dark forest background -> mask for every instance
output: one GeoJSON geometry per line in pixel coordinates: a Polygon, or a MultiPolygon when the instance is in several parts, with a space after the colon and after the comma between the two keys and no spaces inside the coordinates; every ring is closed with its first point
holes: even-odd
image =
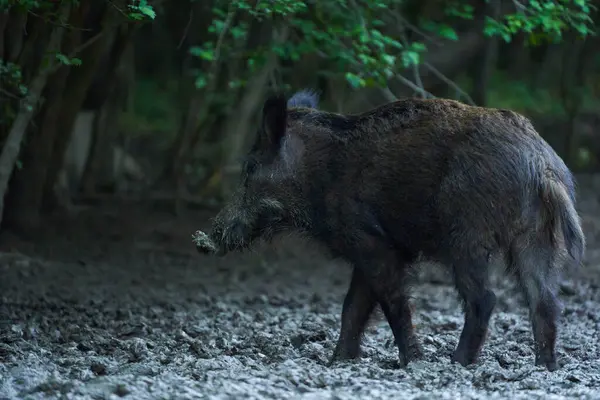
{"type": "Polygon", "coordinates": [[[34,232],[49,214],[72,210],[75,204],[94,204],[114,197],[141,200],[164,206],[176,213],[189,206],[212,208],[224,200],[235,183],[248,138],[255,132],[258,112],[266,95],[274,89],[290,92],[307,87],[321,92],[321,108],[354,114],[401,97],[446,97],[477,105],[509,108],[527,115],[574,171],[597,171],[600,167],[600,46],[596,2],[580,0],[531,1],[361,0],[255,0],[207,1],[0,0],[0,198],[1,228],[23,233],[34,232]]]}

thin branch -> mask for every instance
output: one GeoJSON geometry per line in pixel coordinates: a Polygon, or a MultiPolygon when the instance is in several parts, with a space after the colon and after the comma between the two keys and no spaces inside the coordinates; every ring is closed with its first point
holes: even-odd
{"type": "MultiPolygon", "coordinates": [[[[130,17],[125,10],[118,6],[115,2],[111,0],[107,0],[108,3],[112,5],[114,9],[118,11],[122,16],[126,18],[127,21],[131,21],[130,17]]],[[[138,23],[148,23],[152,21],[149,17],[144,19],[135,21],[138,23]]],[[[157,1],[152,4],[149,4],[154,8],[160,6],[162,3],[162,1],[157,1]]],[[[127,7],[130,5],[128,4],[125,6],[127,7]]]]}
{"type": "Polygon", "coordinates": [[[398,75],[394,77],[399,80],[401,82],[406,86],[410,88],[424,96],[424,98],[435,98],[436,96],[427,91],[423,88],[418,86],[413,82],[401,75],[398,75]]]}
{"type": "MultiPolygon", "coordinates": [[[[429,63],[424,61],[422,64],[428,69],[437,77],[451,87],[456,90],[459,94],[463,95],[466,99],[471,105],[475,105],[475,104],[471,97],[457,85],[429,63]]],[[[418,65],[414,64],[413,67],[413,73],[415,77],[416,84],[422,91],[421,93],[425,99],[426,97],[426,92],[422,83],[418,65]]],[[[402,30],[401,36],[401,40],[405,47],[409,46],[406,36],[402,30]]],[[[398,23],[403,24],[408,24],[408,22],[398,14],[396,16],[398,23]]],[[[404,83],[411,87],[413,86],[407,84],[407,82],[413,83],[406,79],[404,83]]],[[[433,95],[429,94],[427,95],[434,97],[433,95]]],[[[406,25],[411,29],[411,26],[406,25]]]]}
{"type": "Polygon", "coordinates": [[[187,36],[189,32],[189,29],[191,25],[193,18],[194,14],[192,9],[190,12],[190,15],[187,23],[182,36],[179,43],[178,42],[177,49],[179,50],[183,44],[183,43],[187,36]]]}
{"type": "MultiPolygon", "coordinates": [[[[47,16],[43,15],[31,10],[27,10],[27,13],[33,15],[34,17],[42,19],[46,23],[53,26],[67,28],[73,30],[85,31],[89,31],[91,29],[87,28],[75,27],[75,26],[68,23],[68,21],[63,22],[59,21],[58,22],[51,19],[52,18],[47,18],[47,16]]],[[[25,33],[28,34],[28,33],[25,29],[25,33]]]]}
{"type": "Polygon", "coordinates": [[[464,96],[470,105],[475,105],[475,103],[470,96],[455,83],[444,75],[438,70],[429,63],[424,61],[423,65],[433,73],[434,75],[447,84],[463,96],[464,96]]]}
{"type": "MultiPolygon", "coordinates": [[[[214,59],[210,67],[208,75],[208,82],[205,91],[207,95],[205,99],[205,111],[209,107],[213,100],[213,93],[217,82],[216,73],[221,62],[220,58],[220,54],[224,39],[226,34],[229,30],[234,17],[236,13],[232,3],[230,7],[225,21],[216,43],[214,53],[214,59]]],[[[196,121],[202,121],[205,117],[205,115],[196,119],[196,121]]]]}
{"type": "Polygon", "coordinates": [[[220,53],[224,39],[225,35],[230,28],[234,17],[237,11],[233,9],[232,10],[233,6],[231,6],[226,19],[223,26],[218,38],[215,49],[215,65],[219,61],[220,53]]]}
{"type": "Polygon", "coordinates": [[[520,11],[524,13],[528,11],[529,11],[526,6],[521,3],[517,0],[513,0],[513,3],[518,11],[520,11]]]}
{"type": "Polygon", "coordinates": [[[389,87],[390,86],[386,86],[386,87],[380,89],[385,98],[390,102],[393,102],[398,100],[398,99],[393,93],[389,87]]]}
{"type": "Polygon", "coordinates": [[[11,98],[16,100],[20,100],[21,98],[18,96],[6,90],[7,89],[0,88],[0,92],[11,98]]]}
{"type": "Polygon", "coordinates": [[[419,68],[417,64],[413,64],[412,66],[415,83],[417,86],[423,90],[421,94],[423,98],[427,98],[426,92],[425,92],[424,88],[420,74],[419,68]]]}
{"type": "Polygon", "coordinates": [[[395,13],[396,19],[409,29],[418,34],[422,36],[422,37],[436,45],[440,46],[444,45],[440,41],[422,31],[422,30],[412,24],[399,13],[395,13]]]}
{"type": "MultiPolygon", "coordinates": [[[[427,98],[428,97],[424,88],[420,74],[419,68],[418,64],[413,63],[412,66],[413,75],[415,80],[415,84],[421,89],[420,93],[423,98],[427,98]]],[[[409,47],[408,39],[407,38],[402,23],[399,19],[398,21],[400,24],[401,29],[400,38],[402,43],[405,48],[409,47]]]]}
{"type": "Polygon", "coordinates": [[[124,17],[129,18],[129,17],[124,10],[123,10],[116,4],[113,1],[109,0],[108,0],[108,4],[109,2],[113,7],[115,9],[124,16],[124,17]]]}
{"type": "MultiPolygon", "coordinates": [[[[77,54],[85,49],[90,46],[103,36],[105,30],[103,30],[79,46],[71,52],[68,56],[69,59],[74,58],[77,54]]],[[[63,65],[59,62],[55,62],[49,69],[50,74],[54,73],[63,65]]]]}

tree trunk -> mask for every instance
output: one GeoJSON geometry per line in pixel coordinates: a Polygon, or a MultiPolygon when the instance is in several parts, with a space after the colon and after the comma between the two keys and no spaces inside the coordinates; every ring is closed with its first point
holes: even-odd
{"type": "Polygon", "coordinates": [[[6,34],[6,29],[8,24],[9,14],[10,8],[7,8],[7,9],[0,11],[0,59],[4,59],[5,57],[4,51],[5,47],[5,43],[4,45],[6,34]]]}
{"type": "MultiPolygon", "coordinates": [[[[16,231],[23,233],[33,230],[39,223],[43,191],[46,180],[47,167],[51,156],[52,145],[57,132],[57,122],[62,103],[62,95],[65,89],[65,84],[71,68],[67,66],[62,66],[52,76],[44,92],[45,103],[38,116],[34,129],[30,129],[28,136],[29,140],[23,151],[23,160],[24,168],[16,172],[11,183],[11,189],[7,201],[15,210],[5,218],[7,224],[16,231]]],[[[71,29],[66,33],[62,47],[63,53],[69,54],[73,52],[78,44],[81,36],[79,29],[71,29]]],[[[81,7],[76,7],[71,10],[68,25],[81,28],[85,9],[81,7]]]]}
{"type": "Polygon", "coordinates": [[[59,173],[64,165],[65,153],[71,139],[75,122],[93,78],[98,63],[107,48],[108,35],[102,34],[108,30],[114,29],[112,10],[105,5],[101,14],[94,16],[101,21],[101,28],[98,34],[99,38],[81,52],[82,65],[77,68],[72,69],[67,80],[62,106],[59,114],[57,130],[58,134],[52,146],[52,154],[48,168],[43,197],[43,210],[51,210],[58,206],[57,199],[54,194],[55,187],[59,173]]]}
{"type": "Polygon", "coordinates": [[[519,33],[514,39],[509,46],[509,53],[507,58],[509,61],[508,72],[512,78],[521,80],[528,73],[528,66],[531,58],[530,55],[530,47],[526,46],[526,35],[523,33],[519,33]]]}
{"type": "Polygon", "coordinates": [[[118,131],[117,116],[122,108],[122,98],[118,89],[114,86],[111,94],[101,109],[96,111],[92,131],[92,142],[90,148],[90,154],[82,178],[81,186],[82,194],[89,196],[96,194],[98,191],[107,193],[112,192],[116,189],[115,173],[115,145],[117,141],[118,131]]]}
{"type": "Polygon", "coordinates": [[[579,145],[579,139],[575,127],[577,117],[580,113],[583,102],[582,90],[584,89],[586,72],[595,53],[593,43],[589,38],[584,41],[577,39],[575,35],[570,35],[566,42],[567,48],[564,53],[564,57],[562,66],[561,87],[561,91],[563,106],[567,114],[568,128],[565,134],[564,147],[565,160],[569,163],[575,163],[577,160],[577,153],[579,145]]]}
{"type": "Polygon", "coordinates": [[[209,106],[208,101],[200,94],[204,93],[199,91],[192,96],[188,110],[182,117],[182,123],[180,132],[178,136],[176,148],[177,152],[174,156],[172,170],[175,186],[176,193],[174,208],[176,215],[180,215],[182,205],[180,199],[184,197],[185,178],[184,169],[187,158],[186,155],[189,151],[189,149],[194,133],[198,131],[200,124],[204,119],[200,114],[203,109],[209,106]]]}
{"type": "Polygon", "coordinates": [[[121,95],[123,94],[121,89],[125,83],[121,73],[120,68],[125,52],[132,37],[134,26],[127,25],[120,28],[115,37],[106,68],[108,72],[94,86],[102,86],[102,90],[96,89],[95,104],[99,106],[92,131],[92,143],[87,161],[81,181],[81,189],[84,194],[89,195],[93,194],[97,188],[97,183],[106,188],[113,186],[113,173],[107,174],[108,170],[112,172],[112,160],[115,137],[117,128],[114,123],[108,124],[107,118],[114,118],[124,106],[121,95]]]}
{"type": "Polygon", "coordinates": [[[24,43],[18,58],[15,64],[22,66],[29,66],[29,69],[25,68],[23,71],[23,79],[28,82],[32,79],[35,72],[39,67],[45,54],[45,49],[47,48],[49,36],[53,28],[52,24],[45,21],[44,17],[32,17],[30,16],[25,27],[27,34],[27,39],[24,43]]]}
{"type": "MultiPolygon", "coordinates": [[[[486,38],[485,43],[475,64],[475,68],[473,78],[473,89],[472,98],[475,103],[480,106],[486,106],[487,100],[488,84],[495,65],[498,48],[498,38],[494,36],[486,38]]],[[[477,23],[481,31],[484,29],[486,16],[496,19],[500,12],[500,0],[492,0],[481,6],[481,12],[477,23]]]]}
{"type": "Polygon", "coordinates": [[[5,61],[13,63],[17,61],[22,49],[25,38],[23,34],[24,29],[27,22],[27,18],[28,16],[26,12],[13,7],[10,12],[8,20],[7,20],[5,29],[6,35],[3,39],[5,47],[4,52],[5,52],[4,57],[5,61]],[[5,39],[10,33],[10,40],[5,39]]]}
{"type": "MultiPolygon", "coordinates": [[[[176,182],[185,164],[186,153],[188,153],[192,139],[199,126],[203,121],[203,117],[199,116],[201,111],[210,107],[212,100],[208,98],[217,87],[214,78],[203,90],[197,90],[194,85],[194,78],[191,74],[191,70],[199,64],[188,51],[181,61],[181,77],[179,84],[182,103],[181,104],[182,113],[180,117],[179,131],[169,151],[169,156],[163,175],[168,182],[176,182]]],[[[208,27],[211,22],[210,2],[197,2],[192,4],[190,12],[190,21],[195,27],[191,31],[185,32],[184,42],[189,46],[197,45],[202,42],[202,34],[208,31],[208,27]]],[[[216,73],[221,60],[215,60],[209,68],[209,73],[216,73]]],[[[202,69],[206,70],[204,65],[202,69]]]]}
{"type": "Polygon", "coordinates": [[[543,88],[548,86],[556,88],[556,76],[562,72],[560,67],[563,61],[563,52],[566,50],[567,44],[549,44],[546,49],[543,62],[539,65],[537,69],[539,72],[535,75],[533,88],[543,88]]]}
{"type": "MultiPolygon", "coordinates": [[[[0,55],[0,60],[7,62],[15,62],[19,57],[26,35],[24,34],[27,21],[27,14],[14,7],[9,10],[4,10],[0,20],[4,26],[0,33],[2,33],[2,37],[0,41],[0,45],[3,49],[0,55]]],[[[12,111],[10,115],[7,113],[0,115],[0,144],[5,141],[14,118],[14,114],[18,112],[19,104],[19,99],[15,98],[5,99],[9,108],[12,111]]],[[[35,65],[20,65],[22,76],[21,82],[25,83],[30,82],[25,75],[29,76],[28,72],[32,69],[34,74],[37,70],[35,65]]],[[[43,24],[44,20],[41,18],[35,18],[36,22],[43,24]]],[[[3,98],[5,94],[0,94],[3,98]]]]}
{"type": "MultiPolygon", "coordinates": [[[[29,91],[25,99],[22,103],[18,114],[10,130],[6,141],[0,155],[0,225],[2,221],[1,217],[4,213],[4,200],[8,186],[9,181],[14,169],[26,131],[33,116],[42,93],[53,68],[52,63],[48,66],[42,66],[29,87],[29,91]]],[[[47,49],[49,53],[60,51],[64,29],[61,25],[57,25],[51,33],[47,49]]],[[[68,19],[70,8],[69,2],[62,2],[59,7],[59,21],[64,21],[68,19]]]]}
{"type": "MultiPolygon", "coordinates": [[[[226,139],[223,144],[224,162],[224,180],[222,183],[222,197],[227,197],[233,190],[231,175],[236,175],[239,171],[238,160],[248,137],[248,133],[252,128],[253,124],[251,123],[255,115],[257,109],[261,107],[261,102],[267,90],[267,83],[274,67],[277,61],[277,56],[271,53],[264,66],[249,83],[240,104],[239,109],[235,118],[231,118],[226,131],[227,135],[226,139]]],[[[279,32],[274,32],[272,43],[277,44],[284,42],[287,38],[289,32],[287,27],[282,27],[279,32]]]]}
{"type": "Polygon", "coordinates": [[[567,163],[573,162],[575,157],[574,150],[576,146],[575,142],[576,138],[575,125],[576,119],[580,109],[581,101],[579,94],[580,87],[577,74],[578,67],[578,63],[581,59],[581,55],[583,48],[582,44],[575,42],[565,51],[562,67],[561,82],[561,91],[563,106],[567,115],[567,129],[564,140],[564,158],[567,163]]]}

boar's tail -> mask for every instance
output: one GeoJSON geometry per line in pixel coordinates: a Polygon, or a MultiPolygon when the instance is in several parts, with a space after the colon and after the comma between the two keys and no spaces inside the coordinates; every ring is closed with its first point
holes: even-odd
{"type": "Polygon", "coordinates": [[[543,220],[546,225],[550,230],[552,240],[556,245],[560,232],[562,234],[564,245],[569,255],[577,265],[581,264],[584,255],[585,247],[585,238],[582,229],[580,219],[574,206],[573,197],[569,195],[567,187],[561,182],[555,178],[545,175],[541,180],[541,197],[545,214],[543,220]]]}

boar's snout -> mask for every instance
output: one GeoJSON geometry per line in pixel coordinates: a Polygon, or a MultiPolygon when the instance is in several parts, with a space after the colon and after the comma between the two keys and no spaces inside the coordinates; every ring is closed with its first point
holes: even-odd
{"type": "Polygon", "coordinates": [[[221,237],[221,251],[219,254],[246,247],[248,244],[252,231],[252,227],[240,219],[238,219],[226,226],[222,232],[221,237]]]}
{"type": "Polygon", "coordinates": [[[277,231],[277,227],[284,221],[287,215],[283,206],[280,202],[270,199],[262,199],[254,203],[244,207],[234,206],[227,207],[214,219],[211,238],[218,247],[217,255],[223,255],[231,251],[240,250],[248,247],[253,241],[259,237],[268,239],[270,235],[277,231]]]}
{"type": "Polygon", "coordinates": [[[247,218],[241,215],[236,215],[225,220],[221,218],[216,219],[213,228],[211,235],[212,239],[218,244],[218,250],[217,255],[221,256],[231,251],[247,247],[251,239],[253,227],[252,222],[247,218]]]}

